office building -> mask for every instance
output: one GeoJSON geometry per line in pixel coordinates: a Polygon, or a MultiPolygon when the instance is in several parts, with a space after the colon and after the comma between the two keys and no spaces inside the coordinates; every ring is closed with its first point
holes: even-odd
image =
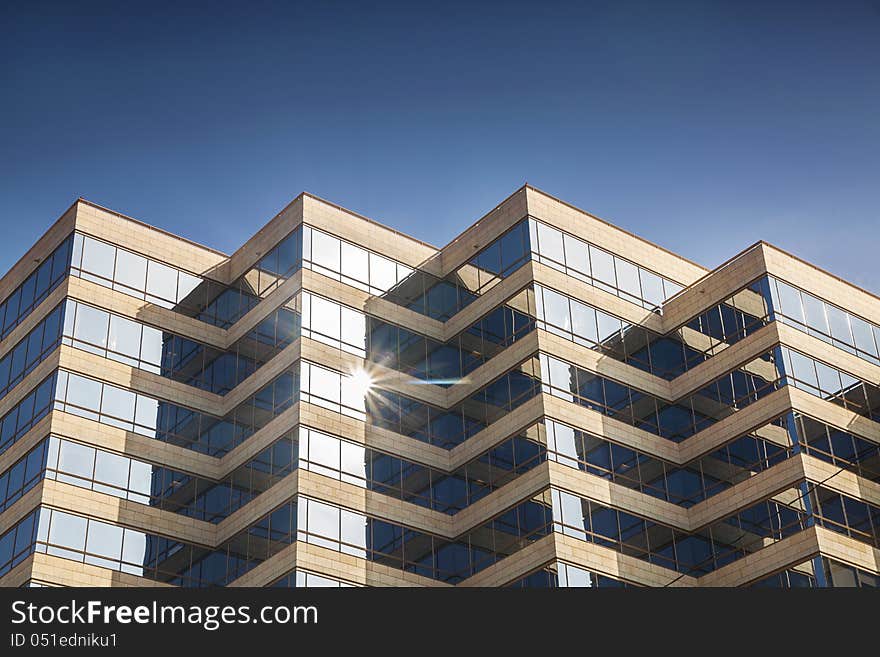
{"type": "Polygon", "coordinates": [[[78,199],[0,282],[0,586],[673,586],[798,587],[877,586],[880,574],[880,299],[762,241],[711,270],[661,248],[526,185],[440,250],[306,193],[301,195],[230,256],[78,199]]]}

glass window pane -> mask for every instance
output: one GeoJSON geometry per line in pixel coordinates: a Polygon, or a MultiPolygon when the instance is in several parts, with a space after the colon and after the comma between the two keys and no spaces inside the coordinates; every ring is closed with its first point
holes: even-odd
{"type": "Polygon", "coordinates": [[[841,310],[833,306],[826,304],[827,317],[829,322],[831,336],[836,339],[846,344],[853,345],[852,333],[851,333],[848,314],[841,310]]]}
{"type": "Polygon", "coordinates": [[[325,538],[339,541],[339,509],[335,507],[313,500],[308,500],[308,529],[309,533],[316,534],[325,538]]]}
{"type": "Polygon", "coordinates": [[[620,335],[621,325],[621,321],[617,318],[596,310],[597,319],[599,342],[603,343],[620,335]]]}
{"type": "Polygon", "coordinates": [[[176,301],[177,297],[177,270],[156,261],[150,261],[148,266],[147,287],[147,293],[160,299],[171,301],[176,301]]]}
{"type": "Polygon", "coordinates": [[[342,257],[341,264],[341,273],[346,276],[363,283],[369,283],[369,265],[368,252],[360,248],[342,241],[341,248],[342,257]]]}
{"type": "Polygon", "coordinates": [[[662,281],[661,277],[643,269],[640,272],[642,292],[642,297],[652,305],[657,306],[661,305],[664,299],[664,295],[662,281]]]}
{"type": "Polygon", "coordinates": [[[637,298],[641,298],[641,293],[638,268],[633,264],[619,258],[615,258],[617,281],[618,287],[623,291],[637,298]]]}
{"type": "Polygon", "coordinates": [[[365,316],[361,313],[342,307],[341,310],[341,338],[343,342],[364,351],[366,345],[366,323],[365,316]]]}
{"type": "Polygon", "coordinates": [[[589,251],[586,243],[565,233],[564,236],[564,242],[565,262],[568,267],[587,276],[591,275],[590,274],[589,251]]]}
{"type": "Polygon", "coordinates": [[[123,534],[123,528],[118,526],[93,520],[89,523],[88,532],[88,539],[86,545],[86,552],[108,559],[115,561],[121,559],[123,534]]]}
{"type": "Polygon", "coordinates": [[[91,479],[93,474],[95,455],[95,449],[84,445],[67,441],[61,441],[59,448],[58,470],[62,472],[80,477],[86,479],[91,479]]]}
{"type": "Polygon", "coordinates": [[[95,480],[107,484],[123,489],[127,488],[129,477],[129,467],[130,459],[98,449],[96,456],[95,473],[95,480]]]}
{"type": "Polygon", "coordinates": [[[142,330],[140,353],[140,357],[142,361],[155,365],[159,365],[162,361],[163,341],[163,333],[160,331],[151,327],[144,326],[142,330]]]}
{"type": "Polygon", "coordinates": [[[366,399],[365,399],[367,391],[363,379],[359,376],[342,376],[340,381],[341,403],[345,406],[358,411],[365,412],[366,399]]]}
{"type": "Polygon", "coordinates": [[[592,269],[592,276],[596,279],[612,286],[616,287],[616,282],[614,270],[614,260],[612,255],[591,245],[589,249],[590,253],[592,269]]]}
{"type": "Polygon", "coordinates": [[[133,493],[143,496],[143,499],[131,498],[144,503],[148,503],[151,490],[153,475],[153,468],[150,464],[139,461],[132,460],[130,466],[129,480],[127,485],[129,490],[133,493]]]}
{"type": "Polygon", "coordinates": [[[777,310],[787,317],[804,324],[804,318],[800,292],[794,288],[781,281],[776,280],[776,287],[778,294],[778,303],[779,307],[777,310]]]}
{"type": "Polygon", "coordinates": [[[363,485],[362,480],[366,479],[366,458],[365,449],[363,446],[350,443],[342,440],[340,444],[341,450],[341,470],[346,474],[355,478],[360,485],[363,485]]]}
{"type": "Polygon", "coordinates": [[[329,401],[339,403],[340,399],[340,374],[315,366],[311,366],[310,370],[309,393],[317,396],[329,401]]]}
{"type": "Polygon", "coordinates": [[[830,334],[825,313],[825,304],[815,297],[806,293],[802,295],[806,322],[809,327],[815,329],[825,335],[830,334]]]}
{"type": "Polygon", "coordinates": [[[366,546],[367,518],[360,514],[342,509],[340,513],[341,533],[340,539],[345,545],[342,551],[359,556],[363,556],[363,551],[366,546]]]}
{"type": "Polygon", "coordinates": [[[816,387],[818,386],[818,382],[812,360],[803,355],[798,352],[787,350],[789,355],[792,368],[792,376],[800,381],[816,387]]]}
{"type": "Polygon", "coordinates": [[[818,379],[819,388],[824,392],[832,394],[839,392],[841,389],[841,383],[838,371],[818,361],[815,362],[818,379]]]}
{"type": "Polygon", "coordinates": [[[373,253],[369,253],[370,277],[370,285],[375,288],[384,291],[391,289],[396,283],[397,279],[396,274],[396,265],[393,261],[373,253]]]}
{"type": "Polygon", "coordinates": [[[155,429],[157,425],[157,417],[159,405],[157,400],[143,395],[137,395],[135,423],[143,427],[155,429]]]}
{"type": "Polygon", "coordinates": [[[110,315],[110,328],[108,345],[109,349],[137,360],[140,352],[141,325],[131,320],[115,315],[110,315]]]}
{"type": "Polygon", "coordinates": [[[309,436],[308,455],[309,461],[324,466],[333,470],[338,470],[340,466],[340,449],[339,440],[325,434],[315,431],[310,431],[309,436]]]}
{"type": "Polygon", "coordinates": [[[542,257],[548,258],[560,264],[565,264],[565,256],[563,238],[563,234],[559,231],[543,223],[537,222],[537,227],[539,252],[542,257]]]}
{"type": "Polygon", "coordinates": [[[115,281],[136,290],[141,291],[145,290],[147,267],[147,259],[143,257],[120,248],[117,253],[117,258],[115,276],[115,281]]]}
{"type": "Polygon", "coordinates": [[[571,331],[571,320],[569,310],[569,303],[568,298],[550,289],[543,288],[543,304],[546,321],[550,324],[565,331],[571,331]]]}
{"type": "Polygon", "coordinates": [[[101,412],[114,418],[130,421],[134,420],[135,402],[135,393],[114,386],[106,385],[104,387],[101,412]]]}
{"type": "Polygon", "coordinates": [[[877,356],[878,352],[875,344],[871,327],[868,323],[854,316],[850,316],[850,321],[853,333],[855,345],[859,350],[872,355],[877,356]]]}
{"type": "Polygon", "coordinates": [[[663,278],[664,290],[664,298],[668,299],[674,296],[680,292],[684,289],[681,285],[672,281],[663,278]]]}
{"type": "MultiPolygon", "coordinates": [[[[147,559],[146,546],[146,534],[130,529],[125,529],[124,534],[122,560],[125,563],[140,566],[144,564],[147,559]]],[[[126,572],[134,572],[135,575],[139,573],[126,568],[126,572]]]]}
{"type": "Polygon", "coordinates": [[[114,273],[115,254],[116,250],[112,245],[87,237],[84,240],[83,248],[82,269],[96,275],[108,280],[112,280],[114,273]]]}
{"type": "Polygon", "coordinates": [[[178,271],[178,288],[177,301],[179,302],[185,299],[202,283],[201,279],[188,273],[183,271],[178,271]]]}
{"type": "Polygon", "coordinates": [[[51,544],[74,550],[82,551],[85,546],[87,519],[85,518],[53,510],[51,520],[48,540],[51,544]]]}
{"type": "Polygon", "coordinates": [[[596,310],[575,301],[571,301],[572,321],[572,325],[574,334],[594,344],[599,342],[597,330],[596,310]]]}
{"type": "Polygon", "coordinates": [[[69,380],[66,399],[67,403],[72,404],[88,409],[97,411],[100,407],[101,389],[102,387],[100,382],[73,374],[69,374],[69,380]]]}
{"type": "Polygon", "coordinates": [[[315,331],[323,335],[336,340],[340,340],[340,306],[332,302],[317,296],[311,295],[311,302],[310,327],[315,331]]]}
{"type": "Polygon", "coordinates": [[[106,349],[107,341],[109,315],[107,312],[82,304],[78,304],[74,328],[74,338],[95,346],[106,349]]]}
{"type": "Polygon", "coordinates": [[[336,238],[316,230],[312,230],[312,235],[311,254],[313,262],[334,272],[339,272],[340,268],[340,241],[336,238]]]}

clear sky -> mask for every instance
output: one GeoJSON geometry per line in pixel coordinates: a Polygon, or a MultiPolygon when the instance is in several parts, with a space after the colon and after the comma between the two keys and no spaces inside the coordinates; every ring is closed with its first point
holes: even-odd
{"type": "Polygon", "coordinates": [[[0,4],[0,270],[5,271],[78,196],[230,253],[303,189],[437,245],[442,245],[526,182],[707,266],[714,266],[761,238],[880,294],[880,1],[684,2],[367,2],[215,2],[194,10],[189,3],[64,2],[56,5],[35,1],[0,4]]]}

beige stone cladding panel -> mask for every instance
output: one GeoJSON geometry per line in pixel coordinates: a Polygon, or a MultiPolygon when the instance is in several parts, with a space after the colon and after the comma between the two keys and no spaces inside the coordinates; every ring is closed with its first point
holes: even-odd
{"type": "Polygon", "coordinates": [[[302,289],[312,293],[329,299],[392,324],[403,326],[439,341],[445,340],[445,324],[437,320],[388,300],[380,296],[375,296],[318,272],[310,270],[301,270],[302,289]]]}
{"type": "Polygon", "coordinates": [[[613,549],[579,540],[559,533],[553,533],[558,558],[569,563],[622,580],[645,586],[662,587],[688,587],[696,585],[697,579],[689,575],[683,575],[675,571],[632,556],[623,554],[613,549]]]}
{"type": "Polygon", "coordinates": [[[215,416],[222,416],[225,411],[223,397],[165,377],[104,358],[63,344],[60,349],[59,366],[66,370],[102,381],[109,384],[156,398],[163,399],[215,416]]]}
{"type": "Polygon", "coordinates": [[[608,506],[627,511],[655,522],[680,529],[688,530],[690,525],[688,510],[680,506],[664,501],[600,477],[554,462],[546,462],[551,485],[580,497],[608,506]]]}
{"type": "Polygon", "coordinates": [[[778,377],[775,365],[757,359],[779,343],[779,325],[774,322],[765,326],[678,376],[668,383],[668,399],[677,400],[694,394],[710,383],[736,369],[740,369],[760,377],[767,381],[773,381],[778,377]]]}
{"type": "Polygon", "coordinates": [[[296,339],[269,360],[225,395],[221,396],[221,402],[220,407],[222,414],[229,413],[246,401],[284,372],[295,365],[302,358],[308,358],[303,353],[305,339],[296,339]]]}
{"type": "Polygon", "coordinates": [[[227,332],[224,330],[178,312],[156,305],[77,277],[73,276],[67,279],[68,295],[77,300],[139,322],[221,349],[227,348],[227,332]]]}
{"type": "Polygon", "coordinates": [[[530,426],[542,418],[544,411],[544,403],[548,396],[542,395],[533,398],[525,402],[462,443],[449,450],[449,469],[453,470],[463,465],[486,451],[530,426]]]}
{"type": "MultiPolygon", "coordinates": [[[[52,434],[77,441],[97,448],[107,450],[200,477],[215,479],[226,474],[222,469],[220,460],[214,457],[92,420],[59,411],[53,411],[49,419],[52,434]]],[[[48,429],[42,436],[49,433],[48,429]]]]}
{"type": "Polygon", "coordinates": [[[880,574],[880,549],[844,535],[822,527],[815,527],[816,534],[821,554],[830,558],[876,574],[880,574]]]}
{"type": "Polygon", "coordinates": [[[77,562],[48,554],[37,553],[30,556],[6,576],[0,579],[0,587],[22,586],[29,578],[53,585],[67,587],[166,587],[171,585],[150,579],[97,566],[77,562]]]}
{"type": "MultiPolygon", "coordinates": [[[[631,448],[674,463],[679,463],[679,446],[674,442],[605,415],[599,412],[544,393],[543,400],[546,417],[631,448]]],[[[698,439],[699,434],[682,443],[686,445],[689,441],[698,439]]]]}
{"type": "Polygon", "coordinates": [[[551,485],[550,471],[546,462],[524,473],[452,516],[453,520],[453,531],[450,537],[460,536],[479,527],[498,515],[540,493],[551,485]]]}
{"type": "Polygon", "coordinates": [[[142,504],[58,481],[44,480],[41,504],[83,515],[109,523],[122,525],[146,532],[169,536],[182,541],[207,546],[216,546],[216,528],[213,524],[159,508],[142,504]]]}
{"type": "Polygon", "coordinates": [[[674,571],[601,546],[583,541],[558,533],[553,533],[538,540],[510,556],[463,581],[461,586],[504,586],[538,569],[558,560],[624,581],[643,586],[660,586],[669,585],[679,587],[695,586],[697,579],[686,575],[682,577],[674,571]]]}
{"type": "Polygon", "coordinates": [[[538,365],[536,357],[540,345],[538,332],[532,332],[518,340],[468,374],[465,378],[445,389],[442,405],[449,408],[463,402],[496,379],[510,371],[517,370],[523,371],[529,374],[536,372],[538,365]]]}
{"type": "Polygon", "coordinates": [[[266,586],[295,569],[302,569],[362,586],[375,587],[434,587],[449,586],[445,583],[377,563],[355,556],[336,552],[327,548],[303,542],[296,542],[286,547],[276,554],[230,584],[234,587],[266,586]]]}
{"type": "Polygon", "coordinates": [[[19,588],[25,586],[28,581],[32,579],[33,564],[35,555],[31,554],[12,568],[2,576],[0,576],[0,588],[19,588]]]}
{"type": "Polygon", "coordinates": [[[81,200],[76,207],[76,230],[106,241],[118,246],[198,275],[210,272],[226,260],[226,256],[220,252],[173,235],[138,221],[99,207],[81,200]]]}
{"type": "Polygon", "coordinates": [[[705,575],[698,579],[699,586],[714,587],[723,587],[742,586],[800,563],[818,553],[819,545],[815,527],[811,527],[798,533],[766,546],[757,551],[705,575]]]}
{"type": "Polygon", "coordinates": [[[669,382],[640,369],[585,346],[579,345],[563,337],[539,329],[537,333],[540,350],[549,355],[575,365],[578,367],[636,388],[645,393],[664,399],[670,399],[670,386],[669,382]]]}
{"type": "Polygon", "coordinates": [[[359,444],[437,469],[449,471],[449,451],[437,446],[428,444],[407,436],[351,418],[318,406],[300,402],[302,424],[316,430],[331,434],[359,444]]]}
{"type": "Polygon", "coordinates": [[[450,538],[454,537],[455,533],[454,521],[452,516],[407,502],[318,474],[300,469],[297,494],[340,506],[381,519],[404,525],[420,531],[450,538]]]}
{"type": "Polygon", "coordinates": [[[295,403],[249,437],[243,442],[237,445],[220,459],[217,468],[218,476],[224,476],[247,462],[297,425],[302,416],[300,403],[295,403]]]}
{"type": "Polygon", "coordinates": [[[285,304],[301,289],[303,272],[298,270],[293,275],[271,291],[253,308],[240,318],[227,330],[226,341],[226,347],[229,348],[277,309],[285,304]]]}
{"type": "Polygon", "coordinates": [[[511,583],[535,570],[545,566],[556,559],[556,546],[553,539],[554,533],[537,540],[479,572],[465,579],[458,585],[464,587],[500,587],[511,583]]]}
{"type": "MultiPolygon", "coordinates": [[[[772,498],[778,493],[788,490],[804,480],[805,474],[804,462],[800,454],[793,456],[737,484],[694,505],[687,510],[689,531],[694,531],[722,520],[763,500],[772,498]]],[[[791,504],[792,499],[785,500],[791,504]]]]}
{"type": "Polygon", "coordinates": [[[807,479],[817,484],[821,483],[822,487],[834,490],[842,494],[862,501],[880,507],[880,484],[860,476],[850,471],[841,469],[840,467],[814,457],[803,454],[799,456],[803,463],[804,474],[807,479]]]}
{"type": "Polygon", "coordinates": [[[790,388],[783,387],[754,402],[706,428],[679,444],[675,461],[679,464],[685,464],[714,450],[731,440],[737,438],[765,425],[791,409],[790,388]]]}
{"type": "Polygon", "coordinates": [[[456,313],[444,324],[444,340],[450,340],[505,302],[533,281],[534,277],[531,264],[527,262],[511,274],[456,313]]]}
{"type": "Polygon", "coordinates": [[[747,250],[727,263],[696,281],[689,287],[664,304],[663,309],[663,317],[664,333],[671,331],[686,323],[696,316],[717,305],[745,286],[766,273],[766,264],[764,260],[764,253],[759,245],[747,250]]]}
{"type": "Polygon", "coordinates": [[[875,573],[880,573],[880,551],[870,545],[818,526],[814,526],[775,543],[722,568],[703,576],[699,580],[700,586],[745,586],[780,571],[794,567],[818,554],[875,573]]]}
{"type": "Polygon", "coordinates": [[[880,443],[880,424],[866,417],[857,414],[838,405],[817,397],[805,391],[789,387],[784,389],[791,398],[791,405],[794,409],[823,422],[875,443],[880,443]]]}

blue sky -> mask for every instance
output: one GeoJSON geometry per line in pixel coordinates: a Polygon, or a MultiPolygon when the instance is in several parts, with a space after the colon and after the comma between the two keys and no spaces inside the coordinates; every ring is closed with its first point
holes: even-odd
{"type": "Polygon", "coordinates": [[[0,10],[0,220],[4,235],[0,269],[5,272],[78,195],[229,253],[304,189],[440,246],[526,182],[710,267],[763,238],[868,289],[880,293],[880,2],[605,2],[459,3],[216,3],[200,6],[177,3],[5,3],[0,10]]]}

